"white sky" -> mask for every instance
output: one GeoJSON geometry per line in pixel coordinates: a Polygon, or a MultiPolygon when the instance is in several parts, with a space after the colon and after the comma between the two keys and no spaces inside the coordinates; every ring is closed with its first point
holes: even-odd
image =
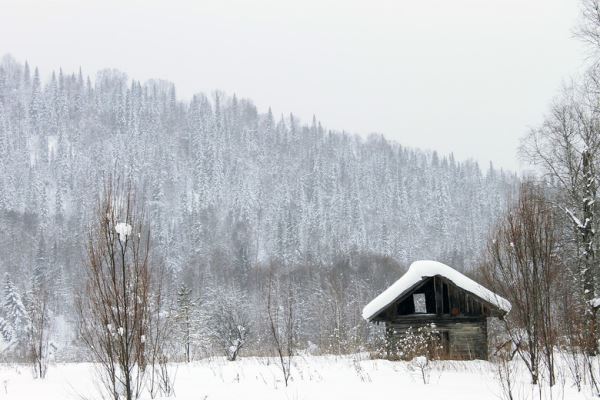
{"type": "Polygon", "coordinates": [[[579,42],[571,37],[579,12],[579,0],[300,0],[132,1],[0,0],[0,54],[11,53],[17,60],[39,66],[43,75],[60,66],[69,73],[81,67],[93,77],[97,70],[108,67],[120,69],[135,79],[161,78],[175,82],[180,95],[189,98],[193,93],[218,89],[253,99],[261,112],[271,105],[275,113],[292,113],[308,122],[314,113],[326,127],[367,135],[375,131],[406,145],[454,153],[458,159],[471,158],[513,169],[520,168],[516,155],[519,140],[531,126],[538,125],[562,82],[585,67],[585,54],[579,42]]]}

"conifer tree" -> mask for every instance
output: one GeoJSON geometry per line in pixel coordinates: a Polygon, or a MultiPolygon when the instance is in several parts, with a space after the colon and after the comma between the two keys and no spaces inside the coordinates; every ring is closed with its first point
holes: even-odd
{"type": "Polygon", "coordinates": [[[28,327],[29,323],[24,305],[20,294],[7,272],[4,281],[4,299],[3,306],[5,314],[5,320],[8,326],[10,333],[11,339],[16,340],[22,339],[28,327]]]}

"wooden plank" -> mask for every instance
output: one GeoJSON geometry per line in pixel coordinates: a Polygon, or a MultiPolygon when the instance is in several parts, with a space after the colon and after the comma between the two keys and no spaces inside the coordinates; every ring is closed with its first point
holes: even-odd
{"type": "Polygon", "coordinates": [[[444,281],[446,280],[442,280],[442,290],[443,298],[442,304],[443,314],[450,314],[451,310],[450,309],[449,290],[449,286],[447,282],[444,281]]]}
{"type": "Polygon", "coordinates": [[[436,308],[435,313],[439,315],[443,314],[443,294],[442,283],[437,275],[434,278],[434,288],[435,300],[436,308]]]}

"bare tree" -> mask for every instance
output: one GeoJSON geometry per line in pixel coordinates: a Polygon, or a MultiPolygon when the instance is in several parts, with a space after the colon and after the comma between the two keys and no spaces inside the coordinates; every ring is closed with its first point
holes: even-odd
{"type": "Polygon", "coordinates": [[[514,400],[515,382],[516,376],[518,372],[512,362],[512,356],[507,351],[501,351],[500,353],[495,355],[498,378],[503,398],[507,400],[514,400]]]}
{"type": "Polygon", "coordinates": [[[595,310],[590,304],[596,293],[596,278],[600,270],[596,252],[599,237],[595,233],[600,227],[600,222],[596,217],[598,204],[597,197],[597,174],[600,158],[600,68],[594,67],[586,75],[582,83],[566,87],[553,106],[543,125],[531,131],[521,146],[521,155],[540,168],[548,184],[553,190],[551,198],[555,205],[565,212],[559,220],[561,227],[561,235],[565,238],[560,245],[565,263],[577,285],[572,288],[579,294],[575,299],[573,311],[585,316],[583,328],[586,336],[590,338],[586,351],[591,354],[596,354],[595,310]]]}
{"type": "Polygon", "coordinates": [[[330,348],[338,355],[342,354],[346,349],[346,336],[349,332],[345,325],[346,319],[344,313],[344,307],[348,302],[346,298],[348,288],[346,286],[341,273],[334,269],[325,276],[325,289],[324,306],[321,312],[327,316],[327,321],[330,327],[327,335],[330,348]]]}
{"type": "MultiPolygon", "coordinates": [[[[585,350],[591,347],[586,333],[584,316],[573,310],[577,310],[577,295],[573,291],[571,285],[560,285],[556,305],[556,315],[559,326],[558,330],[561,334],[559,344],[560,352],[567,370],[571,377],[574,384],[579,392],[582,388],[582,384],[585,378],[586,371],[589,371],[589,365],[586,365],[587,354],[590,354],[585,350]]],[[[590,376],[589,382],[594,386],[594,376],[590,376]]]]}
{"type": "Polygon", "coordinates": [[[217,293],[212,293],[212,299],[207,306],[212,308],[209,319],[209,329],[210,335],[215,345],[221,349],[226,357],[230,361],[235,361],[241,351],[247,344],[250,338],[250,322],[248,316],[247,298],[244,292],[234,287],[232,287],[217,293]]]}
{"type": "Polygon", "coordinates": [[[47,271],[47,266],[43,253],[43,241],[41,239],[31,281],[31,288],[24,298],[24,305],[29,323],[27,326],[28,357],[33,367],[34,375],[39,378],[44,378],[47,371],[49,351],[49,334],[51,317],[50,312],[50,296],[49,277],[47,271]]]}
{"type": "Polygon", "coordinates": [[[174,321],[176,326],[175,333],[179,342],[183,349],[185,361],[189,363],[192,359],[192,351],[194,339],[200,329],[199,324],[198,301],[192,298],[192,291],[186,284],[182,284],[177,291],[176,310],[174,317],[174,321]]]}
{"type": "Polygon", "coordinates": [[[484,267],[484,276],[489,286],[508,299],[513,305],[511,312],[505,319],[506,330],[519,355],[529,369],[533,383],[538,384],[540,376],[540,366],[544,364],[547,368],[550,386],[555,383],[554,366],[554,347],[556,343],[556,327],[553,319],[552,310],[558,271],[561,266],[560,259],[557,255],[557,238],[554,215],[552,208],[545,198],[542,189],[529,182],[524,182],[521,187],[521,191],[517,203],[500,222],[489,244],[489,260],[484,267]]]}
{"type": "Polygon", "coordinates": [[[552,107],[542,126],[531,131],[524,141],[521,150],[522,156],[540,168],[550,186],[554,188],[553,200],[557,206],[563,210],[561,255],[565,265],[560,294],[556,306],[561,338],[560,344],[570,372],[579,390],[582,380],[588,380],[598,394],[598,380],[593,360],[598,352],[598,339],[596,313],[592,300],[597,296],[600,269],[597,254],[599,236],[595,234],[600,227],[600,221],[596,218],[598,203],[597,195],[598,181],[597,174],[600,163],[600,66],[598,58],[600,54],[600,0],[582,0],[581,19],[575,34],[589,47],[593,56],[592,65],[580,81],[565,88],[552,107]]]}
{"type": "Polygon", "coordinates": [[[291,289],[291,283],[288,276],[286,291],[282,293],[277,282],[273,282],[273,275],[272,270],[269,276],[268,292],[267,295],[267,311],[269,322],[269,326],[273,341],[274,346],[279,359],[285,385],[288,386],[291,375],[291,362],[295,349],[296,337],[296,332],[294,309],[294,296],[291,289]]]}
{"type": "Polygon", "coordinates": [[[143,211],[137,205],[131,184],[124,185],[109,179],[105,184],[103,196],[98,207],[95,225],[91,227],[88,237],[86,271],[87,283],[84,291],[79,295],[77,303],[80,325],[80,335],[96,362],[101,366],[100,372],[103,384],[112,398],[132,400],[139,397],[143,384],[146,365],[146,343],[149,327],[151,300],[151,283],[152,267],[149,260],[150,235],[145,223],[143,211]]]}
{"type": "Polygon", "coordinates": [[[171,339],[174,334],[174,316],[171,311],[173,307],[169,306],[165,298],[166,294],[164,290],[164,274],[165,270],[161,264],[156,273],[152,274],[152,292],[149,299],[150,303],[148,319],[148,328],[149,336],[145,338],[147,358],[150,377],[148,383],[150,395],[153,398],[159,395],[166,397],[174,395],[174,385],[175,375],[170,372],[168,364],[170,360],[169,355],[173,353],[174,342],[171,339]]]}
{"type": "Polygon", "coordinates": [[[27,332],[29,347],[29,358],[34,370],[34,375],[39,378],[44,378],[46,374],[48,365],[49,337],[50,322],[49,295],[45,283],[41,283],[33,287],[32,293],[26,298],[26,309],[29,321],[27,332]]]}
{"type": "Polygon", "coordinates": [[[582,0],[582,9],[581,20],[577,30],[576,31],[576,36],[589,46],[591,50],[597,53],[600,48],[600,0],[582,0]]]}

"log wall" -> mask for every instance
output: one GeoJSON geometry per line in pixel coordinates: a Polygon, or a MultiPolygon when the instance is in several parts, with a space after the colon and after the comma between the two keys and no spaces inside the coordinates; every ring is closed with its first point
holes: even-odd
{"type": "Polygon", "coordinates": [[[434,315],[428,318],[423,316],[419,318],[398,318],[391,322],[386,322],[386,326],[393,335],[399,336],[404,334],[409,327],[416,329],[423,326],[429,326],[433,323],[442,336],[442,338],[447,337],[448,343],[442,343],[446,353],[441,357],[451,359],[477,359],[488,360],[487,320],[483,318],[438,317],[434,315]]]}

